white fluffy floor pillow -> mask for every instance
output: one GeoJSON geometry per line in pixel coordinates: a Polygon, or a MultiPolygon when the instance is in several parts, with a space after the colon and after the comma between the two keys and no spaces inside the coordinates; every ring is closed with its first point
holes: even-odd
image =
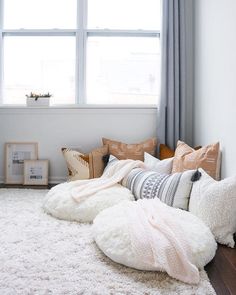
{"type": "Polygon", "coordinates": [[[70,196],[70,192],[69,188],[71,184],[69,183],[64,183],[59,185],[53,189],[47,194],[43,206],[44,211],[48,213],[57,218],[71,221],[86,222],[92,222],[95,217],[103,210],[110,207],[115,205],[125,200],[133,202],[134,198],[130,191],[118,184],[112,187],[98,192],[92,196],[87,198],[84,202],[78,203],[70,196]]]}
{"type": "MultiPolygon", "coordinates": [[[[107,256],[115,262],[137,269],[144,270],[153,270],[139,260],[135,260],[135,256],[132,250],[131,242],[129,234],[129,225],[123,209],[129,206],[133,206],[134,202],[123,202],[102,212],[95,218],[93,225],[93,232],[94,238],[98,246],[104,253],[107,256]]],[[[179,218],[180,221],[185,230],[185,236],[190,245],[192,252],[192,260],[191,262],[201,269],[214,257],[217,245],[212,234],[207,226],[199,219],[190,213],[179,209],[170,208],[172,209],[172,214],[179,218]]],[[[163,268],[157,269],[163,272],[163,268]]]]}

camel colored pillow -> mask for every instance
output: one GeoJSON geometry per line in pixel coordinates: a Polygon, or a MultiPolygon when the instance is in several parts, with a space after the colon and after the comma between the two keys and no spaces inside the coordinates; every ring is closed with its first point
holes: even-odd
{"type": "Polygon", "coordinates": [[[104,156],[108,154],[108,146],[106,145],[103,146],[94,150],[89,153],[89,164],[90,178],[96,178],[100,177],[103,173],[105,166],[103,159],[104,156]]]}
{"type": "Polygon", "coordinates": [[[220,150],[219,143],[211,144],[196,150],[192,148],[182,141],[178,141],[177,146],[175,152],[173,164],[172,173],[182,172],[187,170],[191,170],[195,169],[200,168],[204,169],[210,176],[219,181],[220,175],[220,150]]]}
{"type": "Polygon", "coordinates": [[[157,143],[157,142],[156,138],[152,138],[137,144],[128,144],[104,138],[101,140],[103,141],[103,145],[108,145],[108,152],[120,160],[124,159],[128,159],[139,160],[144,161],[144,152],[146,152],[154,156],[156,155],[157,143]]]}
{"type": "Polygon", "coordinates": [[[164,144],[160,144],[159,153],[159,159],[162,160],[174,157],[175,151],[171,149],[166,145],[164,144]]]}

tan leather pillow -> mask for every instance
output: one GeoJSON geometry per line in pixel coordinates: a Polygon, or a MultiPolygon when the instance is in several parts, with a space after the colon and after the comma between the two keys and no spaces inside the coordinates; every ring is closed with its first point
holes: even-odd
{"type": "Polygon", "coordinates": [[[101,176],[104,170],[105,165],[102,157],[108,154],[108,147],[109,146],[105,145],[101,147],[96,149],[89,153],[89,164],[90,178],[97,178],[101,176]]]}
{"type": "Polygon", "coordinates": [[[196,150],[192,148],[182,141],[178,141],[177,146],[175,152],[173,164],[172,173],[181,172],[186,170],[190,170],[200,168],[204,169],[210,176],[217,180],[220,178],[220,150],[219,143],[208,145],[196,150]]]}
{"type": "Polygon", "coordinates": [[[141,160],[142,162],[144,159],[144,152],[146,152],[154,156],[156,155],[157,143],[157,142],[156,138],[152,138],[137,144],[128,144],[117,141],[104,138],[102,140],[104,145],[108,145],[108,153],[113,155],[120,160],[125,159],[141,160]]]}

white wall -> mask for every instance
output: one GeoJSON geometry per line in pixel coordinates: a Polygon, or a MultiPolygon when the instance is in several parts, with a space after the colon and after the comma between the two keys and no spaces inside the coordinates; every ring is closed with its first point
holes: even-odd
{"type": "Polygon", "coordinates": [[[236,0],[195,0],[195,7],[195,80],[194,127],[194,139],[195,145],[202,144],[202,145],[218,141],[220,141],[223,153],[222,166],[222,176],[225,177],[236,174],[236,138],[235,134],[236,126],[236,0]]]}
{"type": "Polygon", "coordinates": [[[61,147],[76,147],[81,149],[81,151],[87,152],[101,145],[101,138],[106,137],[123,141],[130,143],[135,143],[151,137],[156,136],[156,108],[132,109],[66,109],[38,109],[16,108],[15,109],[1,108],[0,111],[0,181],[3,181],[4,175],[4,143],[14,141],[35,141],[39,143],[39,157],[43,159],[50,159],[50,182],[59,182],[64,180],[67,172],[65,163],[61,153],[61,147]]]}

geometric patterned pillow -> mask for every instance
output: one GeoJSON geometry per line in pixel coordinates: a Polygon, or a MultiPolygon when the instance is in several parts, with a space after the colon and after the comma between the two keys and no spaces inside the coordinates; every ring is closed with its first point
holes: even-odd
{"type": "MultiPolygon", "coordinates": [[[[148,199],[159,198],[163,202],[172,207],[179,208],[184,210],[188,210],[189,200],[193,183],[192,178],[196,171],[192,170],[186,171],[182,173],[177,173],[169,175],[167,174],[161,174],[154,171],[147,170],[139,168],[135,168],[122,180],[121,184],[130,190],[134,196],[136,200],[144,198],[148,199]]],[[[105,170],[107,169],[119,160],[115,156],[110,155],[109,161],[105,170]]]]}
{"type": "Polygon", "coordinates": [[[108,154],[108,146],[103,146],[93,150],[88,154],[85,155],[78,151],[74,149],[64,148],[62,148],[62,152],[66,161],[69,174],[69,176],[68,180],[72,181],[74,180],[94,178],[98,178],[102,175],[104,168],[104,164],[103,157],[108,154]]]}
{"type": "Polygon", "coordinates": [[[188,210],[190,196],[193,183],[191,179],[196,170],[192,170],[186,171],[182,173],[168,174],[160,174],[153,171],[136,168],[131,171],[126,178],[123,179],[122,185],[129,189],[134,195],[136,200],[145,198],[150,199],[159,198],[163,202],[172,207],[179,208],[184,210],[188,210]]]}
{"type": "Polygon", "coordinates": [[[68,181],[80,180],[83,179],[88,179],[90,178],[89,167],[89,156],[81,153],[75,150],[67,148],[62,148],[62,152],[66,162],[69,174],[68,181]]]}

